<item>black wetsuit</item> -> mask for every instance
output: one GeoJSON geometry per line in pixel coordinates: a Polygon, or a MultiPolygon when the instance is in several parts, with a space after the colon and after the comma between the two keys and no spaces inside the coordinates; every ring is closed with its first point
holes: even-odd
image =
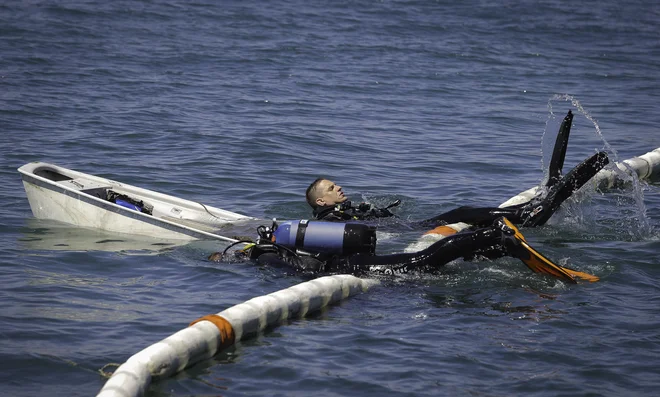
{"type": "Polygon", "coordinates": [[[283,250],[274,245],[268,244],[258,244],[251,249],[250,257],[257,260],[261,264],[280,267],[289,267],[299,272],[306,273],[337,273],[358,275],[372,273],[389,275],[394,274],[403,274],[413,272],[434,272],[447,263],[459,258],[471,259],[477,257],[482,257],[493,259],[501,257],[507,254],[505,242],[509,236],[513,235],[513,231],[498,220],[488,227],[462,232],[443,238],[425,249],[412,253],[402,253],[383,255],[376,255],[365,253],[361,253],[349,255],[330,255],[326,254],[300,255],[288,250],[283,250]]]}

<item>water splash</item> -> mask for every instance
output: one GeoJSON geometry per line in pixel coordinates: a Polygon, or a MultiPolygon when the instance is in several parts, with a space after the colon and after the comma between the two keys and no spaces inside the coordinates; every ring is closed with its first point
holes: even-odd
{"type": "Polygon", "coordinates": [[[632,183],[632,193],[630,197],[634,202],[634,216],[630,218],[633,220],[637,220],[636,224],[637,228],[635,229],[628,229],[632,236],[632,237],[641,239],[652,234],[653,228],[650,223],[648,217],[646,216],[647,212],[646,206],[644,202],[644,196],[643,192],[646,184],[640,181],[636,173],[626,162],[621,163],[626,167],[632,183]]]}
{"type": "MultiPolygon", "coordinates": [[[[616,207],[623,211],[628,210],[632,211],[632,214],[626,214],[622,213],[617,216],[617,226],[624,230],[634,239],[642,239],[646,236],[651,236],[653,229],[646,215],[646,209],[643,192],[646,185],[640,181],[635,171],[630,168],[627,164],[622,163],[628,172],[621,170],[618,166],[611,165],[607,167],[617,173],[620,180],[630,182],[631,189],[627,192],[621,190],[616,201],[616,207]]],[[[584,108],[578,99],[571,95],[565,94],[555,94],[548,101],[548,108],[549,114],[546,122],[542,140],[545,141],[550,121],[556,119],[557,115],[553,113],[553,102],[558,101],[570,102],[577,112],[582,115],[593,124],[597,136],[603,143],[603,149],[609,153],[614,162],[619,162],[619,157],[617,152],[609,143],[605,138],[596,119],[584,108]]],[[[547,178],[549,171],[543,160],[542,155],[542,168],[544,171],[544,177],[547,178]]],[[[580,198],[577,194],[574,199],[580,198]]]]}
{"type": "MultiPolygon", "coordinates": [[[[608,143],[603,134],[596,119],[592,117],[590,113],[586,111],[580,102],[574,96],[566,94],[557,94],[550,98],[548,102],[549,116],[548,121],[552,118],[556,117],[552,110],[552,101],[565,101],[571,102],[572,106],[576,108],[578,112],[593,124],[597,135],[603,143],[603,149],[614,156],[614,161],[618,161],[618,152],[608,143]]],[[[546,129],[547,127],[547,121],[546,123],[546,129]]]]}

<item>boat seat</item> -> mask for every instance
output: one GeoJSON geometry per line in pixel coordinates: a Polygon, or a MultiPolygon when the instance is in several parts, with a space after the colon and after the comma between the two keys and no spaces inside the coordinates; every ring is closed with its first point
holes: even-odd
{"type": "Polygon", "coordinates": [[[108,185],[102,184],[88,179],[82,178],[73,179],[58,181],[59,184],[75,190],[78,190],[82,192],[98,198],[107,199],[107,190],[111,187],[108,185]]]}
{"type": "Polygon", "coordinates": [[[68,180],[58,181],[58,184],[65,186],[72,189],[77,190],[85,191],[90,189],[103,188],[109,188],[109,186],[104,184],[99,183],[88,179],[82,178],[76,178],[68,180]]]}

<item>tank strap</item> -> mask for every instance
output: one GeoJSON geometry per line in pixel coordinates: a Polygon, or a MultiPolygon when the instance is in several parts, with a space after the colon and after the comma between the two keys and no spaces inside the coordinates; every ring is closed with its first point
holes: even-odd
{"type": "Polygon", "coordinates": [[[298,225],[296,236],[295,246],[298,247],[303,247],[304,245],[304,239],[307,228],[309,223],[307,222],[300,222],[298,225]]]}

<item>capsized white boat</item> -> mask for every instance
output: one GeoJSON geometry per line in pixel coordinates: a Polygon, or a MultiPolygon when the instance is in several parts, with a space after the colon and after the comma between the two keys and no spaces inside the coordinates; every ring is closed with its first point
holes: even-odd
{"type": "Polygon", "coordinates": [[[22,177],[23,183],[32,212],[36,218],[54,220],[82,227],[93,228],[115,233],[131,234],[173,240],[192,240],[201,239],[234,242],[235,239],[218,234],[218,230],[227,226],[247,222],[255,218],[119,182],[42,162],[33,162],[24,165],[18,169],[22,177]]]}

